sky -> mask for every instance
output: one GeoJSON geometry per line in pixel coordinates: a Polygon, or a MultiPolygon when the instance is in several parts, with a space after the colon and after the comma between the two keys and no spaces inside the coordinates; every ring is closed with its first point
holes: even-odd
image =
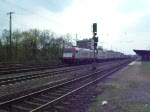
{"type": "Polygon", "coordinates": [[[150,0],[0,0],[0,32],[4,29],[9,29],[9,16],[5,13],[12,12],[16,12],[12,15],[12,19],[13,23],[12,26],[13,30],[17,29],[26,30],[32,28],[37,28],[41,30],[50,29],[58,34],[64,34],[68,33],[72,35],[72,40],[75,45],[76,35],[78,40],[87,39],[92,37],[92,24],[97,23],[99,42],[98,45],[103,46],[103,48],[110,50],[110,49],[128,54],[135,54],[133,50],[134,49],[146,50],[150,50],[150,0]]]}

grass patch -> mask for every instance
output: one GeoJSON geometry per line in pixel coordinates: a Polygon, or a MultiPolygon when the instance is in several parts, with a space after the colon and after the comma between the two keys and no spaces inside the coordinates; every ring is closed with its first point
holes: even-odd
{"type": "Polygon", "coordinates": [[[142,62],[142,68],[146,70],[150,70],[150,63],[148,62],[142,62]]]}
{"type": "Polygon", "coordinates": [[[101,105],[102,101],[106,100],[105,98],[109,99],[105,96],[106,97],[102,96],[102,97],[98,99],[94,104],[93,102],[92,108],[90,108],[85,112],[149,112],[150,108],[150,103],[137,102],[133,102],[125,101],[124,99],[120,98],[112,98],[108,100],[106,101],[108,101],[108,105],[107,106],[103,106],[101,105]]]}
{"type": "MultiPolygon", "coordinates": [[[[133,67],[130,69],[134,69],[130,71],[125,74],[121,75],[117,81],[109,82],[99,86],[97,90],[102,90],[102,94],[100,94],[100,95],[97,99],[90,107],[86,112],[150,112],[150,102],[144,102],[144,100],[136,101],[138,100],[130,101],[130,96],[132,96],[132,91],[130,94],[130,90],[133,91],[137,89],[134,89],[138,87],[140,88],[142,86],[139,86],[142,79],[142,82],[146,82],[149,81],[150,77],[150,63],[144,62],[142,62],[142,64],[136,68],[134,67],[133,67]],[[104,106],[100,105],[102,104],[102,101],[108,101],[108,105],[104,106]],[[126,100],[126,96],[128,91],[129,91],[129,100],[126,100]],[[133,72],[135,74],[131,75],[133,70],[133,72]]],[[[145,89],[141,89],[142,92],[145,89]]],[[[148,94],[147,91],[146,94],[148,94]]],[[[145,97],[146,99],[146,96],[145,97]]]]}
{"type": "Polygon", "coordinates": [[[120,95],[121,93],[122,92],[118,93],[116,92],[118,91],[122,91],[122,89],[117,86],[119,85],[115,84],[105,84],[101,85],[99,86],[101,87],[97,88],[103,92],[101,93],[107,95],[107,97],[111,97],[109,98],[114,97],[115,97],[116,94],[120,95]]]}
{"type": "MultiPolygon", "coordinates": [[[[121,94],[123,89],[118,88],[114,85],[106,84],[105,85],[101,85],[102,90],[104,90],[104,94],[101,94],[97,99],[90,107],[86,112],[149,112],[150,108],[150,103],[139,102],[127,101],[121,96],[123,95],[120,95],[119,96],[120,92],[121,94]],[[108,101],[108,105],[104,106],[100,105],[102,104],[102,101],[108,101]],[[117,94],[113,94],[113,92],[117,93],[117,94]]],[[[131,81],[129,84],[130,88],[134,88],[138,86],[136,82],[131,81]]]]}
{"type": "Polygon", "coordinates": [[[104,85],[100,85],[98,88],[97,86],[97,90],[102,91],[104,92],[99,96],[101,97],[98,97],[96,101],[91,105],[93,106],[86,111],[87,112],[99,112],[99,106],[101,106],[103,100],[104,101],[105,100],[109,102],[109,100],[111,100],[115,99],[119,96],[121,95],[118,95],[116,96],[117,91],[120,91],[120,87],[119,89],[116,84],[112,85],[113,84],[102,84],[104,85]]]}
{"type": "Polygon", "coordinates": [[[137,88],[138,86],[138,82],[133,81],[129,81],[128,83],[128,87],[131,89],[137,88]]]}
{"type": "Polygon", "coordinates": [[[148,78],[150,79],[150,63],[148,62],[142,62],[142,66],[141,64],[142,68],[142,74],[148,78]]]}
{"type": "Polygon", "coordinates": [[[117,85],[108,84],[104,84],[100,86],[101,89],[109,91],[107,90],[111,91],[114,91],[118,89],[116,86],[117,85]]]}
{"type": "Polygon", "coordinates": [[[121,100],[121,104],[120,102],[122,108],[126,110],[128,112],[149,112],[150,108],[150,103],[136,102],[122,101],[121,100]]]}

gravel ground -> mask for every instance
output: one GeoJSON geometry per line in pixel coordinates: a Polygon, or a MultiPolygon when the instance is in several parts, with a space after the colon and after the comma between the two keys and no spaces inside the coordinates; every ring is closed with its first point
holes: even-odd
{"type": "MultiPolygon", "coordinates": [[[[29,75],[37,73],[42,73],[47,72],[56,71],[57,69],[57,71],[65,69],[72,68],[70,67],[60,67],[62,68],[57,68],[44,70],[36,71],[29,72],[21,73],[10,74],[4,75],[0,75],[0,78],[6,78],[10,77],[19,76],[29,75]]],[[[72,67],[73,69],[74,67],[75,66],[72,67]]],[[[89,64],[89,66],[90,66],[90,65],[89,64]]]]}
{"type": "MultiPolygon", "coordinates": [[[[30,88],[37,90],[34,88],[39,88],[43,86],[47,87],[58,83],[61,82],[75,78],[85,75],[86,75],[93,72],[92,70],[91,72],[92,66],[90,63],[86,69],[84,69],[71,72],[58,75],[54,76],[55,75],[43,78],[37,78],[32,80],[19,82],[19,83],[12,84],[1,86],[0,87],[0,97],[8,96],[8,95],[21,92],[23,93],[19,94],[20,95],[24,94],[23,90],[24,91],[25,91],[29,89],[29,88],[32,89],[30,88]]],[[[27,73],[23,73],[13,74],[1,76],[1,77],[5,78],[8,77],[17,76],[26,75],[30,75],[34,73],[41,73],[51,71],[55,70],[54,71],[58,70],[59,72],[59,70],[71,68],[71,67],[65,67],[65,68],[49,69],[50,70],[36,71],[27,73]]],[[[100,67],[101,67],[101,64],[96,65],[100,67]]],[[[107,63],[103,63],[104,66],[107,63]]],[[[73,69],[74,67],[74,66],[72,67],[73,69]]],[[[81,66],[83,66],[82,64],[81,66]]],[[[79,67],[78,65],[77,67],[79,67]]],[[[97,69],[98,71],[98,68],[97,69]]]]}
{"type": "MultiPolygon", "coordinates": [[[[18,93],[22,91],[28,90],[30,87],[30,89],[33,88],[33,89],[38,87],[47,86],[45,87],[52,85],[57,84],[57,83],[72,79],[78,77],[82,75],[89,74],[87,73],[93,72],[88,68],[91,68],[91,65],[88,65],[90,66],[86,68],[88,69],[84,69],[71,72],[67,73],[65,73],[57,75],[50,76],[43,78],[37,78],[32,80],[24,81],[18,83],[12,84],[1,86],[0,87],[0,97],[6,96],[14,93],[18,93]]],[[[38,72],[32,72],[23,74],[22,75],[31,75],[33,73],[40,73],[38,72]]],[[[44,73],[45,72],[52,71],[52,69],[48,70],[44,70],[44,73]]],[[[59,71],[60,70],[65,69],[63,68],[58,68],[57,70],[59,71]]],[[[15,76],[21,75],[22,74],[16,74],[15,76]]],[[[41,74],[43,71],[40,71],[41,74]]],[[[64,68],[66,69],[66,67],[64,68]]],[[[68,66],[67,68],[69,68],[68,66]]],[[[56,72],[56,69],[55,70],[56,72]]]]}
{"type": "MultiPolygon", "coordinates": [[[[48,87],[58,83],[61,82],[75,78],[79,77],[80,76],[86,75],[93,72],[92,70],[91,72],[92,66],[93,65],[89,65],[86,69],[79,70],[71,72],[58,75],[54,76],[50,76],[45,78],[40,78],[39,80],[39,78],[27,81],[23,81],[19,83],[12,84],[5,86],[7,85],[3,86],[0,86],[0,95],[1,99],[0,100],[4,99],[6,99],[1,97],[9,97],[7,96],[15,93],[18,93],[19,97],[20,96],[24,94],[28,94],[28,92],[24,92],[30,88],[35,89],[35,90],[31,92],[33,92],[37,90],[37,89],[34,88],[40,88],[44,86],[44,87],[48,87]],[[20,91],[20,95],[19,93],[20,91]]],[[[24,75],[26,75],[24,74],[29,75],[33,73],[37,73],[37,71],[35,72],[17,74],[13,75],[14,76],[24,75]]],[[[52,69],[48,70],[40,71],[41,73],[43,72],[52,71],[52,69]]],[[[65,68],[58,68],[57,70],[59,70],[57,71],[61,70],[65,68]]],[[[12,73],[11,75],[5,76],[3,77],[8,77],[12,76],[12,73]]],[[[101,67],[101,64],[99,64],[99,67],[101,67]]],[[[102,64],[105,65],[105,64],[106,63],[102,64]]],[[[11,95],[10,99],[12,97],[11,95]]],[[[98,71],[98,66],[97,69],[98,71]]],[[[30,92],[32,91],[28,91],[30,92]]]]}
{"type": "Polygon", "coordinates": [[[140,82],[138,87],[134,89],[127,92],[125,96],[125,98],[129,101],[140,101],[150,103],[150,82],[140,82]]]}

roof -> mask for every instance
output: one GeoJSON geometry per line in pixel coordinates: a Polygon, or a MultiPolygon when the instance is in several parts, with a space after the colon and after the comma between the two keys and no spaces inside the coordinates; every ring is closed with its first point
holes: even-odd
{"type": "Polygon", "coordinates": [[[133,50],[135,53],[141,56],[142,55],[148,55],[149,54],[150,56],[150,50],[133,50]]]}
{"type": "Polygon", "coordinates": [[[77,42],[91,42],[91,38],[89,39],[77,40],[77,42]]]}

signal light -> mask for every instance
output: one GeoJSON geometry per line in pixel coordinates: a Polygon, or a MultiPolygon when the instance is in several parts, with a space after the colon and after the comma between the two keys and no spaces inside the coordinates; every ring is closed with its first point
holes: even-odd
{"type": "Polygon", "coordinates": [[[98,37],[95,37],[94,40],[96,42],[98,42],[98,37]]]}
{"type": "Polygon", "coordinates": [[[97,23],[93,23],[93,33],[97,33],[97,23]]]}
{"type": "Polygon", "coordinates": [[[98,37],[93,37],[94,42],[98,42],[98,37]]]}
{"type": "Polygon", "coordinates": [[[94,46],[97,46],[97,43],[94,43],[94,46]]]}

